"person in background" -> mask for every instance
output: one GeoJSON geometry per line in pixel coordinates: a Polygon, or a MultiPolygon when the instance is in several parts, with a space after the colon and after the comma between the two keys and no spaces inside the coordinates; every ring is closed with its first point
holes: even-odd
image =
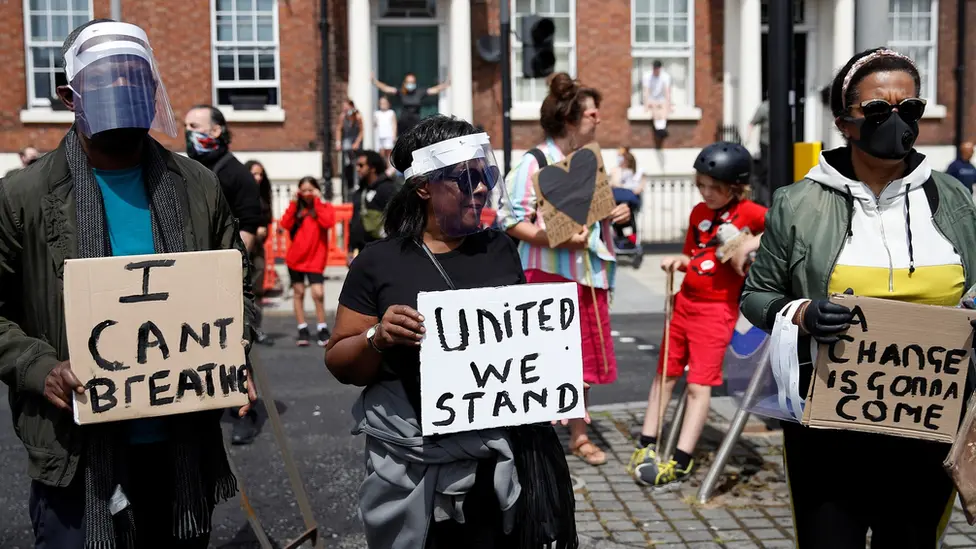
{"type": "Polygon", "coordinates": [[[18,153],[19,158],[21,165],[20,167],[9,170],[5,175],[5,177],[9,177],[30,165],[34,162],[41,156],[39,151],[34,146],[27,146],[18,153]]]}
{"type": "Polygon", "coordinates": [[[746,199],[753,158],[742,145],[719,141],[704,148],[695,161],[696,184],[703,200],[692,209],[682,255],[663,258],[661,269],[671,273],[677,271],[686,272],[680,291],[674,298],[670,332],[668,361],[665,365],[663,354],[659,356],[657,378],[651,388],[639,442],[629,462],[628,469],[640,485],[662,487],[686,481],[694,469],[693,453],[708,418],[712,388],[723,384],[723,362],[738,316],[738,303],[744,279],[730,264],[722,262],[718,252],[721,246],[747,228],[753,236],[761,234],[764,228],[766,208],[746,199]],[[686,365],[688,389],[685,413],[675,454],[660,463],[656,451],[661,398],[668,403],[676,383],[683,376],[686,365]]]}
{"type": "Polygon", "coordinates": [[[617,204],[626,204],[630,209],[630,219],[624,224],[615,224],[614,228],[620,244],[631,247],[636,247],[636,213],[640,208],[641,203],[640,194],[643,188],[643,173],[637,169],[636,160],[628,147],[619,147],[618,152],[618,166],[611,170],[610,181],[614,197],[617,204]]]}
{"type": "Polygon", "coordinates": [[[254,327],[255,331],[255,341],[260,344],[270,346],[274,345],[274,339],[267,335],[261,328],[263,317],[263,301],[265,297],[264,285],[266,264],[265,247],[268,235],[268,228],[273,221],[272,208],[272,187],[265,168],[259,161],[249,160],[244,165],[250,172],[259,188],[262,212],[262,224],[257,228],[255,244],[250,254],[252,265],[253,278],[252,282],[259,314],[254,327]]]}
{"type": "MultiPolygon", "coordinates": [[[[240,235],[249,254],[253,253],[257,231],[263,222],[261,202],[259,188],[250,172],[230,151],[231,134],[222,111],[211,105],[198,105],[191,108],[186,114],[184,122],[186,151],[188,156],[202,164],[214,173],[220,183],[222,191],[237,222],[240,235]]],[[[246,417],[239,417],[233,410],[229,410],[233,423],[231,439],[233,444],[242,445],[251,443],[259,433],[257,410],[251,409],[246,417]]]]}
{"type": "Polygon", "coordinates": [[[335,226],[335,211],[331,204],[323,201],[320,184],[314,177],[306,176],[300,180],[296,194],[280,221],[280,228],[289,232],[291,240],[286,259],[293,291],[294,307],[298,333],[296,341],[298,346],[309,346],[310,335],[305,316],[304,301],[306,287],[310,290],[317,317],[317,345],[325,347],[331,337],[326,321],[324,301],[324,278],[329,246],[329,233],[335,226]]]}
{"type": "MultiPolygon", "coordinates": [[[[72,368],[66,333],[62,269],[66,259],[222,250],[235,250],[241,253],[245,349],[249,351],[253,306],[246,251],[216,176],[200,164],[169,151],[149,134],[150,128],[175,138],[179,131],[145,31],[134,25],[98,18],[73,29],[59,52],[68,84],[56,87],[58,96],[75,121],[56,149],[0,184],[0,380],[9,387],[12,421],[25,447],[31,481],[29,507],[36,549],[207,549],[215,504],[234,496],[238,487],[223,445],[219,410],[80,426],[73,421],[72,397],[86,391],[72,368]]],[[[246,383],[251,402],[255,399],[254,384],[246,383]]],[[[250,404],[235,412],[246,414],[250,404]]]]}
{"type": "Polygon", "coordinates": [[[972,193],[974,183],[976,183],[976,167],[971,163],[974,147],[972,142],[967,141],[962,143],[959,148],[959,157],[948,166],[946,173],[954,177],[958,180],[972,193]]]}
{"type": "MultiPolygon", "coordinates": [[[[829,301],[830,295],[843,293],[935,306],[958,307],[966,289],[976,284],[976,208],[971,194],[951,177],[932,169],[926,157],[914,149],[926,103],[918,96],[923,85],[915,61],[883,47],[855,54],[838,72],[832,84],[830,107],[836,125],[847,145],[821,153],[820,162],[798,183],[785,185],[775,192],[758,252],[746,278],[741,301],[742,315],[764,331],[783,330],[794,347],[771,350],[770,357],[793,352],[797,366],[779,363],[798,381],[798,399],[805,399],[813,372],[810,355],[811,342],[833,343],[849,329],[854,317],[849,307],[829,301]]],[[[943,466],[950,444],[899,436],[838,429],[817,429],[783,421],[784,456],[797,546],[804,549],[865,548],[867,531],[871,531],[871,548],[926,549],[940,546],[957,494],[943,466]]],[[[912,325],[913,318],[905,318],[905,337],[912,337],[913,330],[940,329],[912,325]]],[[[969,388],[959,398],[970,399],[969,388]]]]}
{"type": "Polygon", "coordinates": [[[389,201],[396,192],[396,183],[385,173],[386,162],[376,151],[362,151],[357,159],[357,168],[361,183],[359,195],[358,211],[363,237],[363,245],[386,237],[383,227],[384,214],[389,201]]]}
{"type": "Polygon", "coordinates": [[[392,151],[393,145],[397,137],[397,126],[396,113],[391,108],[389,99],[384,95],[379,98],[379,109],[374,114],[374,122],[376,130],[376,148],[386,164],[384,171],[388,175],[392,175],[393,168],[390,164],[390,155],[392,151]]]}
{"type": "MultiPolygon", "coordinates": [[[[519,240],[519,252],[528,283],[576,282],[578,291],[583,361],[583,381],[588,384],[608,384],[616,381],[617,369],[612,339],[610,334],[609,295],[613,287],[616,268],[611,223],[626,223],[630,218],[630,208],[625,204],[617,205],[610,216],[587,227],[569,240],[554,247],[550,247],[542,214],[537,213],[538,200],[531,177],[541,169],[540,163],[543,158],[548,165],[563,160],[565,156],[594,141],[598,124],[601,95],[596,89],[585,87],[565,73],[557,73],[551,77],[548,95],[541,106],[540,123],[547,139],[536,148],[542,159],[532,153],[524,155],[519,163],[509,174],[506,181],[508,200],[499,204],[498,214],[499,222],[513,238],[519,240]]],[[[587,423],[581,419],[570,421],[569,447],[573,454],[594,466],[605,464],[608,456],[587,437],[587,423]]],[[[588,401],[588,388],[584,388],[584,400],[588,401]]]]}
{"type": "Polygon", "coordinates": [[[385,224],[386,237],[370,245],[353,261],[339,297],[334,336],[326,350],[325,365],[339,382],[365,388],[353,409],[357,434],[365,434],[366,474],[359,491],[359,511],[364,524],[367,546],[373,549],[500,549],[556,547],[576,547],[574,504],[568,466],[553,426],[546,424],[481,430],[426,437],[420,431],[420,370],[419,343],[426,331],[424,318],[416,311],[418,292],[508,286],[526,282],[519,258],[511,240],[498,230],[481,230],[480,215],[495,187],[501,185],[487,135],[479,132],[467,121],[436,115],[422,121],[410,131],[402,133],[393,150],[392,160],[397,169],[409,175],[405,184],[389,202],[385,224]],[[457,153],[433,166],[424,150],[443,143],[457,153]]]}
{"type": "Polygon", "coordinates": [[[442,83],[431,87],[422,89],[418,88],[416,74],[407,72],[404,77],[401,87],[398,89],[377,80],[374,74],[372,78],[375,86],[384,93],[396,96],[400,99],[401,108],[397,127],[399,134],[406,133],[421,120],[421,108],[427,96],[436,96],[449,87],[451,83],[449,79],[442,83]]]}
{"type": "Polygon", "coordinates": [[[760,145],[759,162],[759,172],[756,180],[760,187],[755,194],[758,202],[767,206],[770,202],[771,198],[770,185],[768,179],[770,130],[769,121],[769,103],[767,98],[761,102],[748,126],[746,138],[746,143],[751,143],[753,133],[758,126],[759,130],[759,141],[760,145]]]}
{"type": "Polygon", "coordinates": [[[663,69],[661,60],[654,60],[652,67],[652,71],[643,78],[643,102],[646,109],[651,115],[656,138],[659,142],[668,136],[667,127],[667,121],[673,107],[671,99],[672,87],[672,77],[663,69]]]}
{"type": "Polygon", "coordinates": [[[337,151],[341,153],[341,162],[343,178],[347,190],[352,191],[356,186],[355,171],[354,164],[357,151],[362,147],[363,133],[363,120],[353,101],[347,97],[343,104],[343,109],[335,129],[335,146],[337,151]]]}

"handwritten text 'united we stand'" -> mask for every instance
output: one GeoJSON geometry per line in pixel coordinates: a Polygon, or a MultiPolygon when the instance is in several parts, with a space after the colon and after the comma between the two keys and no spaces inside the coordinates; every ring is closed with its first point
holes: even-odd
{"type": "Polygon", "coordinates": [[[582,370],[579,315],[576,284],[542,284],[424,293],[418,295],[418,310],[425,318],[427,334],[421,348],[421,401],[423,432],[428,435],[583,417],[582,370]]]}

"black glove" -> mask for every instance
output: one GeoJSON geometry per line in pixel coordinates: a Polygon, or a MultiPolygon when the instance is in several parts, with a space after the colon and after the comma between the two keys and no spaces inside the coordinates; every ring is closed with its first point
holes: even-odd
{"type": "MultiPolygon", "coordinates": [[[[803,314],[802,322],[805,330],[820,343],[833,343],[840,339],[836,336],[846,330],[853,319],[852,311],[848,307],[831,302],[825,299],[818,299],[810,302],[803,314]]],[[[852,295],[854,290],[848,289],[845,294],[852,295]]]]}

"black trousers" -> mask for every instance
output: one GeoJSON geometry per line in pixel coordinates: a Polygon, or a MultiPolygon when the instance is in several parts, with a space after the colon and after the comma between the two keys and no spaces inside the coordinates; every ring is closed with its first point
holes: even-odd
{"type": "Polygon", "coordinates": [[[425,549],[516,549],[516,542],[512,536],[504,535],[502,525],[502,515],[493,487],[494,462],[484,461],[479,463],[476,473],[475,485],[465,497],[463,508],[465,523],[461,524],[451,520],[431,523],[425,549]]]}
{"type": "Polygon", "coordinates": [[[865,549],[868,528],[872,531],[871,549],[933,549],[945,530],[956,494],[952,482],[942,468],[942,463],[950,448],[948,444],[906,438],[849,431],[807,428],[793,423],[783,423],[785,460],[790,490],[798,549],[865,549]]]}
{"type": "MultiPolygon", "coordinates": [[[[29,508],[35,539],[35,549],[84,549],[85,531],[84,522],[85,508],[84,473],[80,467],[71,484],[65,488],[56,488],[33,481],[31,485],[29,508]]],[[[175,498],[173,483],[148,473],[131,475],[130,484],[125,493],[132,506],[136,525],[136,546],[142,549],[207,549],[209,542],[209,534],[187,541],[176,540],[173,536],[173,509],[175,498]]],[[[128,447],[130,463],[143,472],[168,470],[166,443],[132,445],[128,447]]]]}

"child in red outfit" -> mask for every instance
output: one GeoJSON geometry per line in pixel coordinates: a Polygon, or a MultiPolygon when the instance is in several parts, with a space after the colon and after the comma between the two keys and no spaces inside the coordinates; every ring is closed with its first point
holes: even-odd
{"type": "Polygon", "coordinates": [[[689,227],[682,255],[663,259],[661,269],[672,272],[678,270],[686,273],[681,289],[674,299],[667,365],[663,364],[663,344],[658,366],[658,380],[652,385],[640,443],[628,466],[638,483],[651,486],[663,486],[682,481],[690,475],[694,462],[691,456],[706,421],[710,404],[711,388],[722,384],[724,356],[738,317],[738,302],[744,279],[739,262],[729,261],[722,246],[733,241],[740,244],[735,251],[741,256],[755,249],[764,227],[766,208],[744,198],[752,161],[751,156],[741,145],[719,142],[705,148],[695,162],[696,184],[704,200],[691,211],[689,227]],[[688,402],[675,455],[659,465],[655,451],[662,380],[665,398],[669,399],[677,379],[683,374],[687,365],[688,402]],[[665,365],[668,373],[662,378],[661,373],[665,365]]]}
{"type": "Polygon", "coordinates": [[[318,181],[312,177],[306,177],[299,181],[298,192],[280,222],[280,227],[290,233],[291,241],[286,259],[293,291],[294,310],[298,327],[297,345],[308,346],[310,337],[308,326],[305,320],[304,301],[306,285],[310,288],[318,322],[317,344],[324,347],[331,336],[326,323],[324,301],[324,272],[327,262],[329,243],[329,232],[335,224],[335,212],[332,205],[323,201],[318,181]]]}

